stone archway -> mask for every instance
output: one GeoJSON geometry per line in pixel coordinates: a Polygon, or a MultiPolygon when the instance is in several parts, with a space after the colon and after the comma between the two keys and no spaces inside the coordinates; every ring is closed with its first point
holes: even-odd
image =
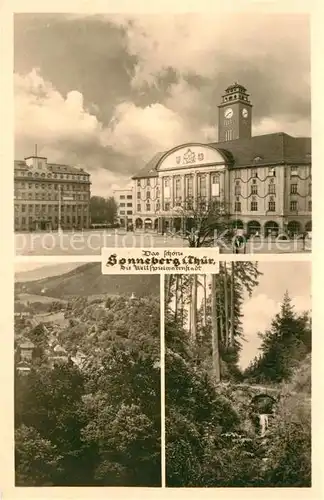
{"type": "Polygon", "coordinates": [[[296,221],[290,221],[287,226],[288,233],[294,235],[299,234],[301,230],[301,226],[300,222],[296,221]]]}
{"type": "Polygon", "coordinates": [[[232,225],[233,229],[244,229],[244,224],[242,220],[238,219],[234,220],[233,219],[232,225]]]}
{"type": "Polygon", "coordinates": [[[252,220],[247,223],[247,232],[249,236],[255,235],[258,234],[260,235],[261,231],[261,225],[258,221],[252,220]]]}
{"type": "Polygon", "coordinates": [[[138,229],[142,229],[143,225],[143,222],[141,218],[137,218],[135,221],[135,228],[138,229]]]}
{"type": "Polygon", "coordinates": [[[181,229],[181,218],[179,217],[175,217],[173,220],[173,227],[175,231],[175,232],[179,232],[181,229]]]}
{"type": "Polygon", "coordinates": [[[305,231],[310,232],[312,231],[312,221],[308,221],[305,225],[305,231]]]}
{"type": "Polygon", "coordinates": [[[148,218],[147,217],[144,221],[144,228],[147,229],[152,229],[152,219],[148,218]]]}
{"type": "Polygon", "coordinates": [[[264,226],[264,233],[265,237],[269,236],[273,236],[277,237],[279,233],[279,226],[277,222],[273,221],[267,221],[264,226]]]}
{"type": "Polygon", "coordinates": [[[261,393],[253,397],[250,402],[250,417],[254,425],[256,432],[263,437],[268,429],[269,428],[270,420],[273,418],[275,406],[278,402],[276,398],[265,393],[261,393]]]}

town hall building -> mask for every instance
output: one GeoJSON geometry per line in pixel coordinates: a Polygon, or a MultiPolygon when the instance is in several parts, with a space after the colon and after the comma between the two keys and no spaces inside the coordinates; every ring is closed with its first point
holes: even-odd
{"type": "Polygon", "coordinates": [[[246,88],[236,82],[227,88],[218,107],[218,142],[205,144],[199,143],[181,144],[168,151],[157,153],[145,167],[132,178],[134,182],[133,195],[133,223],[135,228],[155,229],[162,232],[168,228],[177,230],[184,229],[185,221],[188,217],[188,210],[183,208],[188,200],[205,200],[206,205],[214,200],[223,205],[234,227],[242,229],[248,234],[277,235],[283,233],[296,234],[312,230],[311,167],[311,137],[293,137],[283,132],[252,136],[252,105],[246,88]]]}

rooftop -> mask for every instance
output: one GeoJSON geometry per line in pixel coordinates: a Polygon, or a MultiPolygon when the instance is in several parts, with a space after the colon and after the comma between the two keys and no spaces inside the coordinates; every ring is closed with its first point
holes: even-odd
{"type": "MultiPolygon", "coordinates": [[[[309,164],[311,160],[311,137],[294,137],[282,132],[274,133],[256,136],[245,139],[238,139],[231,141],[209,143],[205,146],[211,146],[220,152],[227,160],[227,164],[232,168],[240,168],[249,166],[254,167],[275,164],[283,164],[302,163],[309,164]]],[[[160,161],[170,150],[158,153],[136,174],[131,178],[135,179],[151,177],[157,177],[158,173],[157,169],[160,161]]]]}

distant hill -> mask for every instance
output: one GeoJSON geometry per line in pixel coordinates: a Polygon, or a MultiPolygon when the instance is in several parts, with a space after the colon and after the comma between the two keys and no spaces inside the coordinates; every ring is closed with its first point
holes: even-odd
{"type": "Polygon", "coordinates": [[[61,275],[68,272],[73,269],[81,265],[81,263],[75,263],[68,262],[70,263],[65,263],[42,266],[37,267],[37,268],[26,271],[15,272],[15,282],[35,281],[41,279],[52,276],[56,276],[61,275]]]}
{"type": "Polygon", "coordinates": [[[138,297],[149,296],[149,295],[158,296],[160,291],[159,275],[103,275],[101,272],[101,263],[92,262],[81,265],[74,269],[58,276],[52,276],[37,280],[26,282],[16,282],[15,289],[16,293],[43,294],[49,297],[62,298],[73,295],[85,296],[106,294],[109,295],[129,295],[133,293],[138,297]]]}

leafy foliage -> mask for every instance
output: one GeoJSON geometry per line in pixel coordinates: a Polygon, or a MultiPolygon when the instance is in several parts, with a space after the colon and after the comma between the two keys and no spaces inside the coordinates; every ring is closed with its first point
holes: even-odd
{"type": "MultiPolygon", "coordinates": [[[[161,481],[160,437],[161,433],[160,382],[160,320],[159,301],[154,298],[136,300],[131,303],[127,297],[111,298],[93,302],[85,299],[72,300],[69,306],[70,317],[67,326],[58,330],[57,337],[66,349],[81,349],[87,359],[81,370],[70,361],[52,368],[46,362],[34,366],[28,375],[16,374],[15,391],[15,423],[17,435],[16,450],[16,482],[23,485],[27,484],[73,486],[159,486],[161,481]],[[28,457],[38,444],[44,458],[45,467],[42,473],[38,469],[38,462],[31,461],[28,469],[28,457]],[[104,312],[98,316],[97,311],[104,312]]],[[[40,325],[30,332],[34,339],[39,341],[44,327],[40,325]]]]}
{"type": "MultiPolygon", "coordinates": [[[[198,334],[194,342],[180,316],[176,315],[172,306],[177,297],[174,278],[167,283],[169,299],[166,304],[167,310],[165,321],[166,362],[166,441],[167,485],[173,487],[306,487],[311,485],[311,421],[309,396],[311,375],[310,363],[311,329],[309,314],[296,314],[286,293],[279,313],[273,319],[271,328],[262,335],[261,355],[244,373],[240,372],[237,363],[242,338],[241,317],[241,307],[244,293],[250,293],[257,284],[259,274],[256,267],[248,263],[237,263],[234,285],[234,345],[229,349],[225,343],[223,322],[218,318],[218,330],[221,349],[221,364],[222,380],[227,379],[227,383],[214,383],[211,368],[211,317],[210,297],[207,296],[206,310],[203,303],[198,316],[198,334]],[[262,393],[257,400],[252,390],[258,388],[255,382],[272,383],[268,390],[282,393],[280,399],[262,393]],[[260,413],[267,413],[271,419],[270,432],[264,437],[258,434],[260,413]]],[[[218,300],[218,315],[226,307],[224,277],[222,269],[215,289],[218,300]]],[[[184,280],[187,301],[190,305],[190,277],[184,280]]]]}
{"type": "Polygon", "coordinates": [[[91,223],[107,223],[114,224],[117,212],[117,203],[113,197],[105,198],[98,196],[92,196],[90,200],[90,207],[91,223]]]}

